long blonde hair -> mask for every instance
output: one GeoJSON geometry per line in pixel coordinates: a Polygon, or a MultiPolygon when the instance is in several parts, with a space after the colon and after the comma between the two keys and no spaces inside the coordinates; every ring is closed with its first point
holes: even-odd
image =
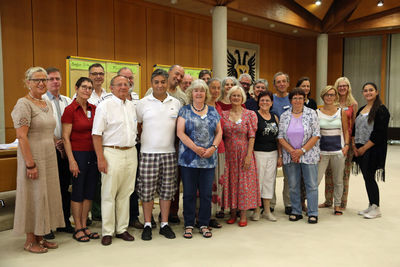
{"type": "MultiPolygon", "coordinates": [[[[352,94],[352,90],[350,82],[348,78],[346,77],[341,77],[337,79],[334,85],[335,88],[338,93],[338,87],[340,82],[344,82],[348,85],[348,89],[346,99],[346,103],[345,101],[346,106],[351,106],[358,102],[354,99],[354,98],[352,94]]],[[[339,103],[340,97],[336,99],[339,103]]]]}

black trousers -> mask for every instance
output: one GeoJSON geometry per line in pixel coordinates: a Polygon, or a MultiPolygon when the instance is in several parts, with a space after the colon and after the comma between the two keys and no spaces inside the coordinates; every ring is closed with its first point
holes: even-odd
{"type": "MultiPolygon", "coordinates": [[[[374,204],[378,206],[379,206],[379,190],[378,185],[375,179],[376,165],[373,161],[374,159],[371,157],[370,150],[367,150],[362,156],[357,158],[357,163],[358,163],[362,173],[365,183],[367,193],[370,205],[374,204]]],[[[357,144],[357,148],[358,148],[363,145],[361,145],[357,144]]]]}
{"type": "Polygon", "coordinates": [[[138,143],[136,144],[137,154],[137,161],[138,163],[136,175],[135,189],[133,193],[131,194],[130,199],[129,219],[130,222],[133,222],[138,219],[139,213],[138,199],[139,199],[136,188],[136,184],[139,176],[139,165],[140,147],[140,143],[138,143]]]}
{"type": "Polygon", "coordinates": [[[71,226],[71,224],[69,220],[70,214],[71,216],[70,210],[71,195],[68,189],[71,183],[71,173],[69,169],[69,164],[68,159],[67,157],[63,158],[61,157],[61,153],[56,149],[58,168],[61,195],[62,199],[62,205],[64,216],[65,225],[66,227],[71,226]]]}

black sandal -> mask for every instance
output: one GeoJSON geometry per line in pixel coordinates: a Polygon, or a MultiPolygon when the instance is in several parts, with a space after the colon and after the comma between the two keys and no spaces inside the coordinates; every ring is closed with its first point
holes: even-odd
{"type": "Polygon", "coordinates": [[[74,239],[79,242],[89,242],[90,240],[90,239],[86,234],[84,230],[85,229],[79,229],[75,231],[73,235],[73,239],[74,239]],[[77,233],[80,233],[78,232],[82,232],[85,234],[81,236],[80,237],[76,237],[77,233]],[[83,239],[86,238],[88,239],[83,239]]]}
{"type": "Polygon", "coordinates": [[[304,218],[303,217],[302,215],[292,214],[290,215],[289,216],[289,220],[292,221],[297,221],[304,218]]]}
{"type": "Polygon", "coordinates": [[[201,226],[199,232],[204,238],[210,238],[212,237],[212,233],[208,227],[209,226],[201,226]]]}
{"type": "Polygon", "coordinates": [[[99,239],[100,237],[98,233],[96,232],[92,232],[89,234],[86,233],[87,230],[89,230],[88,227],[86,227],[82,229],[84,231],[85,235],[89,237],[91,239],[99,239]]]}
{"type": "Polygon", "coordinates": [[[318,216],[309,216],[308,221],[308,223],[312,224],[316,224],[318,221],[318,216]]]}
{"type": "Polygon", "coordinates": [[[193,235],[193,226],[186,226],[184,232],[183,237],[187,239],[191,239],[193,235]],[[187,231],[190,229],[192,231],[187,231]]]}
{"type": "Polygon", "coordinates": [[[222,211],[217,212],[215,217],[218,218],[222,219],[222,217],[223,219],[225,215],[224,211],[220,210],[222,211]]]}
{"type": "Polygon", "coordinates": [[[209,224],[210,227],[215,228],[222,228],[222,225],[215,219],[210,219],[209,224]]]}

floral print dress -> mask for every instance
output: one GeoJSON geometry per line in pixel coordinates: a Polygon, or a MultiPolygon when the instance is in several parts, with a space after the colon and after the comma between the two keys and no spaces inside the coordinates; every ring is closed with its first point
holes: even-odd
{"type": "Polygon", "coordinates": [[[254,154],[252,154],[250,166],[248,170],[243,170],[243,164],[248,150],[249,138],[255,138],[255,134],[257,129],[257,117],[255,112],[245,109],[243,109],[242,116],[240,120],[236,122],[231,121],[229,118],[230,110],[223,111],[222,116],[223,134],[225,146],[225,156],[226,160],[225,165],[225,173],[223,181],[223,185],[224,207],[233,209],[246,210],[255,208],[261,205],[259,186],[259,182],[257,178],[256,166],[254,154]]]}

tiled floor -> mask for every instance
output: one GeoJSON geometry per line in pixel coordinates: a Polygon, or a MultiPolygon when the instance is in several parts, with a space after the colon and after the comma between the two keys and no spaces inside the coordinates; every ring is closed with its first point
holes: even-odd
{"type": "MultiPolygon", "coordinates": [[[[182,224],[173,227],[178,237],[174,240],[169,240],[159,236],[158,231],[153,231],[153,241],[141,241],[139,231],[131,229],[136,239],[134,242],[125,242],[119,239],[113,239],[113,245],[104,248],[97,239],[88,243],[79,243],[73,240],[70,235],[59,233],[56,239],[60,247],[42,255],[34,255],[23,250],[24,236],[15,236],[11,230],[0,232],[0,267],[25,266],[94,266],[216,266],[345,266],[360,267],[369,266],[396,267],[400,266],[399,242],[400,228],[399,190],[400,186],[400,146],[390,146],[387,167],[387,183],[380,183],[382,217],[374,220],[367,220],[357,215],[357,211],[367,207],[367,199],[363,179],[361,175],[351,177],[348,208],[342,216],[332,216],[332,209],[320,209],[319,221],[318,225],[308,225],[304,219],[297,222],[289,222],[284,212],[280,194],[278,194],[279,205],[275,212],[279,222],[274,223],[263,220],[256,222],[249,221],[249,225],[243,228],[223,223],[223,228],[213,230],[213,237],[209,239],[202,238],[200,234],[195,234],[192,240],[187,240],[182,237],[182,224]]],[[[277,192],[281,192],[283,179],[278,179],[277,192]]],[[[323,183],[320,184],[320,199],[323,199],[323,183]]],[[[5,211],[0,209],[0,220],[5,211]]],[[[100,230],[99,223],[95,229],[100,230]]]]}

